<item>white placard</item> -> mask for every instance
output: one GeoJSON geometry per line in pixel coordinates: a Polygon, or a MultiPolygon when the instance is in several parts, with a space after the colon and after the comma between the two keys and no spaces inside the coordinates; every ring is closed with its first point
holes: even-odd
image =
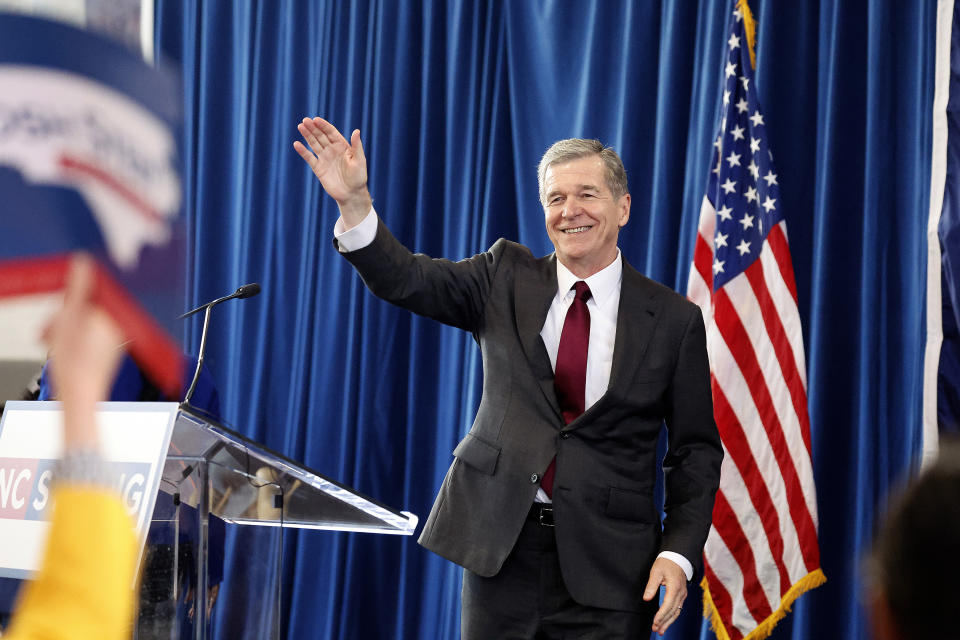
{"type": "MultiPolygon", "coordinates": [[[[8,401],[0,425],[0,541],[0,577],[26,578],[39,568],[48,530],[49,497],[52,469],[63,452],[62,417],[59,402],[8,401]]],[[[111,402],[100,404],[97,416],[101,452],[107,467],[116,480],[117,491],[134,521],[142,553],[178,408],[176,403],[111,402]]]]}

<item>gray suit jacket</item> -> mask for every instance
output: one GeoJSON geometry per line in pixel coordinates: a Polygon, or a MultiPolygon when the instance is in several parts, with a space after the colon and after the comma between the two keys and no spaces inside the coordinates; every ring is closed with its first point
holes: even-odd
{"type": "Polygon", "coordinates": [[[553,499],[560,567],[570,594],[581,604],[619,610],[637,610],[655,556],[663,549],[683,554],[698,571],[719,481],[722,450],[713,415],[704,326],[699,308],[671,290],[642,276],[625,262],[611,375],[607,393],[574,422],[565,426],[553,387],[553,372],[540,333],[557,286],[555,255],[535,259],[526,247],[501,239],[486,252],[456,263],[408,252],[381,223],[371,246],[344,254],[375,295],[409,310],[471,332],[481,349],[484,372],[482,399],[472,428],[453,452],[454,458],[419,540],[423,546],[482,576],[496,575],[513,546],[539,487],[540,476],[555,455],[557,459],[553,499]],[[662,528],[659,508],[653,501],[658,433],[666,422],[669,447],[664,463],[666,498],[662,528]]]}

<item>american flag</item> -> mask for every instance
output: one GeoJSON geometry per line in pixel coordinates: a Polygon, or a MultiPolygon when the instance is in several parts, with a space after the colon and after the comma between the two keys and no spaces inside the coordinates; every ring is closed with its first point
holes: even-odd
{"type": "Polygon", "coordinates": [[[704,611],[720,640],[765,638],[801,593],[826,581],[819,565],[817,506],[812,466],[804,352],[796,289],[776,171],[768,145],[766,125],[757,99],[752,62],[753,20],[745,1],[739,0],[731,18],[725,59],[721,121],[700,218],[687,295],[702,308],[706,322],[715,415],[725,450],[720,484],[704,554],[704,611]]]}

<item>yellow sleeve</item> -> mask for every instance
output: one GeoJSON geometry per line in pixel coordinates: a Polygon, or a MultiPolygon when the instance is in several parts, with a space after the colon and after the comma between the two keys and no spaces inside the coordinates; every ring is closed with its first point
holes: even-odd
{"type": "Polygon", "coordinates": [[[9,629],[2,640],[101,640],[126,639],[131,637],[135,603],[133,588],[137,548],[132,523],[119,498],[112,492],[101,489],[60,486],[53,491],[53,513],[47,546],[41,569],[34,580],[26,584],[22,592],[9,629]]]}

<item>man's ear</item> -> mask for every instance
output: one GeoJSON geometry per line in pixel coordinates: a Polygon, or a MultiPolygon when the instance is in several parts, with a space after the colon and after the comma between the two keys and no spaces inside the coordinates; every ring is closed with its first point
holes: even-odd
{"type": "Polygon", "coordinates": [[[618,221],[619,227],[624,227],[628,222],[630,213],[631,197],[629,193],[625,193],[618,201],[618,206],[621,209],[618,221]]]}

